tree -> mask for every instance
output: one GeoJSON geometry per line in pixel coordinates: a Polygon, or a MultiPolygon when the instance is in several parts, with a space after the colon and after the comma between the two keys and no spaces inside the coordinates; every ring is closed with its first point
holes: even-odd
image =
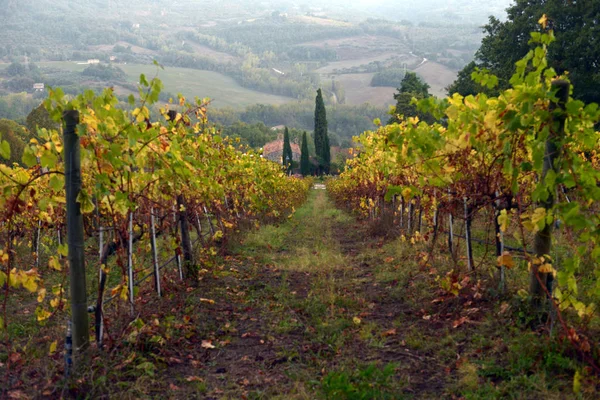
{"type": "Polygon", "coordinates": [[[430,123],[434,122],[434,118],[429,114],[423,113],[418,110],[416,106],[412,104],[412,99],[415,98],[418,100],[429,97],[430,95],[428,91],[429,85],[421,80],[414,72],[407,72],[398,91],[394,96],[396,103],[395,109],[388,123],[390,124],[400,122],[401,118],[417,117],[421,120],[430,123]]]}
{"type": "Polygon", "coordinates": [[[427,83],[423,82],[417,74],[413,72],[407,72],[401,82],[401,85],[399,89],[399,93],[411,93],[415,95],[419,95],[424,98],[429,96],[428,90],[430,87],[427,83]]]}
{"type": "Polygon", "coordinates": [[[290,141],[289,131],[286,125],[284,132],[284,137],[283,152],[282,156],[283,160],[282,161],[283,165],[288,169],[286,170],[291,170],[291,168],[293,161],[293,156],[290,141]]]}
{"type": "MultiPolygon", "coordinates": [[[[476,66],[488,69],[499,78],[499,89],[509,88],[509,81],[514,71],[515,63],[526,55],[533,47],[529,44],[530,33],[544,29],[538,22],[543,15],[547,15],[546,29],[553,29],[557,41],[549,47],[548,63],[559,74],[569,70],[569,78],[574,84],[574,97],[585,102],[600,102],[600,43],[597,39],[600,31],[600,0],[569,2],[562,0],[516,0],[515,4],[507,9],[507,20],[503,22],[491,16],[489,22],[484,28],[484,37],[480,48],[476,54],[476,66]]],[[[466,75],[472,65],[467,65],[464,70],[466,75]]]]}
{"type": "Polygon", "coordinates": [[[10,158],[6,159],[0,155],[0,162],[10,165],[21,162],[27,136],[25,128],[14,121],[6,119],[0,119],[0,140],[8,142],[10,149],[10,158]]]}
{"type": "Polygon", "coordinates": [[[318,89],[315,104],[314,131],[314,137],[316,154],[319,165],[319,174],[329,174],[331,157],[330,154],[330,147],[328,135],[328,126],[325,107],[321,89],[318,89]]]}
{"type": "Polygon", "coordinates": [[[306,176],[310,174],[310,167],[309,154],[307,137],[307,133],[303,132],[302,138],[301,153],[300,163],[301,175],[306,176]]]}
{"type": "Polygon", "coordinates": [[[14,62],[10,64],[6,70],[6,72],[9,76],[14,77],[19,76],[23,76],[27,75],[28,71],[26,67],[22,64],[17,62],[14,62]]]}
{"type": "Polygon", "coordinates": [[[50,116],[43,104],[41,104],[30,112],[26,119],[26,126],[29,131],[29,138],[38,137],[37,132],[38,129],[46,128],[46,129],[50,130],[59,128],[59,126],[50,116]]]}
{"type": "Polygon", "coordinates": [[[459,72],[456,80],[452,84],[445,88],[449,96],[451,96],[455,93],[459,93],[461,95],[465,97],[469,95],[475,95],[479,93],[489,93],[490,90],[482,86],[474,81],[471,77],[472,73],[477,69],[477,65],[473,60],[459,72]]]}

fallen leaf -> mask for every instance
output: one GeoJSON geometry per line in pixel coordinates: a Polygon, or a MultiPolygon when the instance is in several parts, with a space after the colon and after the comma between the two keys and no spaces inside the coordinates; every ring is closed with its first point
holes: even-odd
{"type": "Polygon", "coordinates": [[[14,391],[8,392],[8,398],[18,400],[26,399],[30,398],[26,396],[22,391],[18,390],[14,391]]]}
{"type": "Polygon", "coordinates": [[[387,331],[383,332],[383,334],[382,334],[384,337],[396,335],[397,333],[397,329],[394,328],[387,331]]]}
{"type": "Polygon", "coordinates": [[[194,382],[194,381],[198,382],[202,382],[204,381],[203,378],[196,376],[190,376],[186,378],[186,381],[190,382],[194,382]]]}
{"type": "Polygon", "coordinates": [[[468,320],[467,317],[463,317],[456,320],[453,323],[453,328],[457,328],[462,325],[468,320]]]}
{"type": "Polygon", "coordinates": [[[169,386],[170,390],[175,390],[173,391],[180,390],[180,388],[172,383],[169,386]]]}
{"type": "Polygon", "coordinates": [[[200,302],[211,304],[215,304],[215,301],[210,299],[202,298],[200,298],[200,302]]]}
{"type": "Polygon", "coordinates": [[[21,355],[18,353],[12,353],[9,357],[10,362],[13,364],[15,364],[21,361],[21,355]]]}
{"type": "Polygon", "coordinates": [[[57,341],[53,341],[50,345],[49,350],[49,355],[53,354],[57,349],[57,341]]]}
{"type": "Polygon", "coordinates": [[[215,347],[212,343],[212,341],[210,340],[202,340],[201,347],[207,349],[214,349],[215,347]]]}
{"type": "Polygon", "coordinates": [[[354,317],[353,319],[353,323],[356,325],[360,325],[361,323],[361,319],[357,317],[354,317]]]}

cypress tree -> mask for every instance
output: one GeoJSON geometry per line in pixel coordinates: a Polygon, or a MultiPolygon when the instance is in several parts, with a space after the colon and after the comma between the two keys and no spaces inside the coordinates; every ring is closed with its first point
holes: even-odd
{"type": "Polygon", "coordinates": [[[319,168],[320,174],[325,173],[329,173],[330,165],[330,149],[328,135],[326,112],[321,89],[318,89],[317,94],[315,108],[315,122],[314,137],[316,154],[319,164],[319,168]]]}
{"type": "Polygon", "coordinates": [[[289,132],[287,127],[286,125],[284,132],[284,139],[282,159],[283,164],[287,169],[291,169],[292,164],[293,160],[293,156],[291,147],[290,142],[289,132]]]}
{"type": "Polygon", "coordinates": [[[302,138],[301,153],[300,163],[301,173],[304,177],[310,174],[309,152],[308,148],[307,137],[307,133],[303,132],[302,138]]]}

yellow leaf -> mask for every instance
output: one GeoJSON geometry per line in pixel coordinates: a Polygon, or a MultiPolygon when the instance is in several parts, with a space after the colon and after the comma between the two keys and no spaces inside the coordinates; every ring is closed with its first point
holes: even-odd
{"type": "Polygon", "coordinates": [[[23,278],[22,285],[25,289],[32,293],[37,291],[38,286],[36,281],[36,277],[34,276],[24,276],[23,278]]]}
{"type": "Polygon", "coordinates": [[[123,300],[128,300],[129,296],[128,289],[128,287],[124,285],[121,288],[120,298],[123,300]]]}
{"type": "Polygon", "coordinates": [[[56,352],[58,343],[56,342],[58,341],[53,341],[50,345],[49,351],[49,355],[51,355],[56,352]]]}
{"type": "Polygon", "coordinates": [[[215,301],[210,299],[202,298],[200,298],[200,302],[202,302],[210,304],[215,304],[215,301]]]}
{"type": "Polygon", "coordinates": [[[575,373],[573,380],[573,392],[576,394],[580,393],[581,389],[581,375],[578,369],[575,373]]]}
{"type": "Polygon", "coordinates": [[[79,192],[79,193],[76,200],[79,202],[81,212],[85,214],[90,213],[95,210],[95,206],[90,196],[83,190],[79,192]]]}
{"type": "Polygon", "coordinates": [[[530,223],[526,223],[530,221],[524,221],[523,224],[526,228],[534,233],[538,232],[538,231],[543,229],[546,225],[546,209],[541,207],[535,209],[531,217],[530,223]]]}
{"type": "Polygon", "coordinates": [[[214,233],[216,234],[214,234],[212,239],[216,241],[217,240],[221,239],[223,236],[223,232],[220,230],[219,230],[214,233]]]}
{"type": "Polygon", "coordinates": [[[497,262],[498,266],[503,266],[510,269],[514,267],[515,266],[514,261],[510,253],[505,251],[502,255],[497,258],[497,262]]]}
{"type": "Polygon", "coordinates": [[[353,319],[353,323],[356,325],[360,325],[361,323],[361,319],[357,317],[354,317],[353,319]]]}
{"type": "Polygon", "coordinates": [[[47,292],[45,288],[41,288],[38,292],[37,302],[42,302],[45,298],[47,292]]]}
{"type": "Polygon", "coordinates": [[[36,310],[36,314],[38,322],[39,321],[43,321],[49,319],[52,314],[48,311],[39,307],[36,310]]]}
{"type": "Polygon", "coordinates": [[[548,23],[548,19],[546,15],[547,14],[543,14],[541,18],[538,21],[538,23],[544,28],[542,29],[546,29],[548,23]]]}
{"type": "Polygon", "coordinates": [[[554,276],[556,275],[556,271],[550,263],[545,263],[538,268],[538,272],[543,273],[550,273],[554,275],[554,276]]]}
{"type": "Polygon", "coordinates": [[[48,264],[50,268],[57,271],[61,271],[62,267],[60,263],[56,257],[52,256],[51,256],[49,260],[48,264]]]}
{"type": "Polygon", "coordinates": [[[506,209],[502,209],[498,218],[498,223],[500,226],[500,230],[505,233],[508,228],[509,223],[510,219],[508,213],[506,209]]]}
{"type": "Polygon", "coordinates": [[[51,307],[57,309],[61,302],[61,298],[60,297],[56,297],[50,301],[50,305],[51,307]]]}

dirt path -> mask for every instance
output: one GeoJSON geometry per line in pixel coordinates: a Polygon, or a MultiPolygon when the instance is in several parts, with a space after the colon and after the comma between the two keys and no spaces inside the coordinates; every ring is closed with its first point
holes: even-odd
{"type": "Polygon", "coordinates": [[[187,342],[187,350],[171,357],[181,361],[187,353],[191,359],[168,366],[167,373],[179,391],[174,397],[223,398],[279,398],[283,399],[352,398],[352,394],[361,393],[368,398],[427,397],[439,393],[445,385],[447,372],[430,353],[428,330],[440,328],[421,318],[421,304],[409,299],[412,274],[400,271],[395,258],[380,240],[368,238],[364,228],[351,217],[332,206],[324,190],[313,190],[308,203],[286,222],[278,226],[266,226],[248,236],[232,250],[219,274],[205,277],[202,288],[190,293],[186,305],[193,313],[194,334],[187,342]],[[190,380],[202,389],[202,394],[194,393],[186,383],[190,380]],[[216,303],[198,302],[200,295],[216,303]]]}

